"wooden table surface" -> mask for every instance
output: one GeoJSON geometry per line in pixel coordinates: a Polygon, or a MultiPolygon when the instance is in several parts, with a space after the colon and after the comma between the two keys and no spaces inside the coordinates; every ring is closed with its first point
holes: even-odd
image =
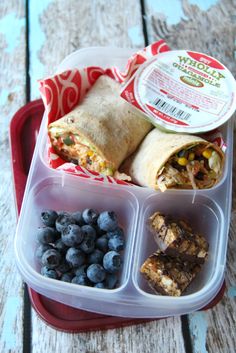
{"type": "Polygon", "coordinates": [[[226,290],[222,301],[209,311],[201,311],[182,317],[172,317],[143,324],[109,330],[75,334],[60,332],[46,325],[29,306],[24,285],[15,265],[13,243],[17,220],[14,202],[14,195],[11,168],[11,157],[8,137],[10,120],[16,111],[28,102],[39,97],[36,79],[52,74],[65,56],[79,48],[91,46],[112,46],[140,48],[160,38],[164,38],[172,49],[190,49],[206,53],[218,58],[236,75],[236,0],[142,0],[85,0],[0,0],[0,98],[1,115],[0,124],[0,212],[1,216],[0,229],[0,277],[1,281],[0,318],[0,353],[11,352],[53,353],[94,352],[128,352],[223,353],[236,353],[236,244],[236,189],[235,185],[236,163],[234,158],[233,205],[232,209],[225,278],[226,282],[226,290]]]}

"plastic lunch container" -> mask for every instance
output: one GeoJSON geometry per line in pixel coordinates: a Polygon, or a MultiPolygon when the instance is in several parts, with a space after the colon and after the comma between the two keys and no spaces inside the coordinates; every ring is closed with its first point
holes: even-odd
{"type": "MultiPolygon", "coordinates": [[[[17,265],[22,276],[26,283],[37,292],[56,301],[78,308],[104,314],[127,317],[156,318],[184,314],[197,310],[208,304],[215,297],[223,284],[231,206],[232,174],[233,125],[232,118],[220,128],[227,145],[225,169],[221,181],[215,186],[208,190],[169,190],[163,193],[154,191],[148,188],[111,184],[107,184],[92,180],[85,180],[79,177],[49,168],[46,160],[47,116],[44,115],[31,164],[15,238],[15,250],[17,265]],[[50,279],[40,275],[38,265],[35,259],[34,254],[37,245],[35,236],[35,232],[40,223],[39,215],[43,208],[72,211],[83,209],[91,206],[99,210],[112,209],[117,213],[119,221],[125,232],[126,238],[126,246],[123,256],[124,262],[120,276],[119,287],[112,290],[92,288],[50,279]],[[209,243],[209,256],[197,278],[192,283],[182,297],[159,296],[153,293],[139,272],[140,266],[148,256],[156,250],[156,244],[146,228],[146,220],[156,210],[170,214],[176,217],[188,219],[194,228],[205,235],[209,243]]],[[[106,68],[114,64],[122,69],[133,50],[129,49],[99,48],[94,47],[80,50],[67,57],[58,68],[58,72],[73,68],[94,65],[106,68]]]]}

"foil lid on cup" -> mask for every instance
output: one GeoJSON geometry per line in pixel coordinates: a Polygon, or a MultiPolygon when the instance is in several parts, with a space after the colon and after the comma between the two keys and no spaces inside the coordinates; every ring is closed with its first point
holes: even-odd
{"type": "Polygon", "coordinates": [[[126,100],[144,113],[148,119],[156,126],[170,131],[192,133],[209,131],[218,127],[227,121],[233,114],[236,109],[236,82],[233,76],[227,68],[217,60],[207,55],[201,53],[183,50],[160,53],[141,65],[122,90],[121,96],[126,100]]]}

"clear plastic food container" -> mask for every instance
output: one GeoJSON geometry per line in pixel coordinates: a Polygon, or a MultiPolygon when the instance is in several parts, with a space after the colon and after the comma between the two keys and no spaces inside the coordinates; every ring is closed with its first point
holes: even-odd
{"type": "MultiPolygon", "coordinates": [[[[47,117],[45,113],[41,126],[27,182],[15,239],[15,251],[18,268],[25,282],[38,293],[55,300],[73,307],[104,314],[128,317],[156,318],[184,314],[197,310],[208,304],[217,294],[221,287],[224,277],[231,204],[232,174],[233,123],[232,119],[220,128],[227,146],[225,168],[221,181],[211,189],[205,190],[169,190],[163,193],[144,187],[120,185],[105,183],[93,180],[86,180],[80,177],[49,168],[46,161],[47,117]],[[35,250],[37,245],[36,230],[40,225],[40,213],[43,208],[72,211],[81,210],[88,207],[101,211],[111,209],[117,213],[120,225],[124,228],[126,239],[126,245],[123,256],[123,267],[120,273],[119,286],[112,290],[89,287],[59,281],[44,277],[39,272],[39,266],[35,258],[35,250]],[[209,256],[201,271],[185,293],[180,297],[163,296],[154,294],[149,287],[139,271],[141,265],[148,256],[155,251],[157,247],[152,236],[146,226],[147,218],[157,210],[176,217],[188,219],[195,230],[204,234],[209,243],[209,256]]],[[[76,67],[94,65],[106,68],[114,65],[123,69],[129,56],[134,52],[130,49],[104,48],[95,47],[80,50],[70,55],[62,62],[57,71],[59,72],[76,67]]]]}

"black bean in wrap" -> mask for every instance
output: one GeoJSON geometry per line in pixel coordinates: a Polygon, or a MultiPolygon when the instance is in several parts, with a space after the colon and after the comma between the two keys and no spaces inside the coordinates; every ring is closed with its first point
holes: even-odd
{"type": "Polygon", "coordinates": [[[158,190],[157,179],[158,174],[172,156],[179,151],[190,146],[200,144],[208,146],[217,152],[221,158],[221,170],[216,183],[218,182],[222,174],[224,162],[224,155],[220,148],[214,144],[212,144],[202,138],[197,136],[177,133],[167,133],[156,128],[149,132],[137,150],[132,156],[125,161],[121,167],[121,171],[132,177],[132,181],[142,186],[147,186],[158,190]]]}

